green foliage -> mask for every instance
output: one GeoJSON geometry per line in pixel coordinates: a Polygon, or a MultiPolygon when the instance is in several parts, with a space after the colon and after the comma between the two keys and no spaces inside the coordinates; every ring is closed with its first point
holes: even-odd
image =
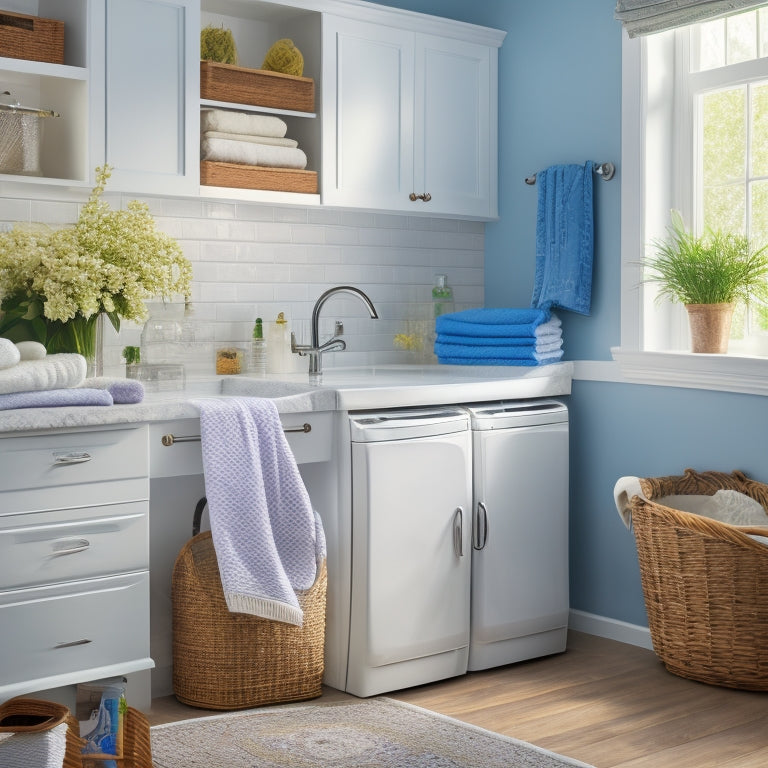
{"type": "Polygon", "coordinates": [[[236,46],[231,30],[220,27],[209,25],[201,29],[201,60],[236,65],[238,61],[236,46]]]}
{"type": "Polygon", "coordinates": [[[140,347],[136,346],[125,346],[122,352],[123,357],[125,360],[126,364],[130,365],[139,364],[141,360],[140,347]]]}
{"type": "Polygon", "coordinates": [[[768,301],[768,283],[765,278],[768,271],[768,245],[756,250],[752,248],[746,236],[709,230],[702,236],[695,236],[686,230],[679,212],[672,210],[668,239],[654,241],[656,255],[645,260],[644,264],[648,271],[645,280],[659,284],[659,296],[684,304],[747,303],[753,299],[768,301]]]}

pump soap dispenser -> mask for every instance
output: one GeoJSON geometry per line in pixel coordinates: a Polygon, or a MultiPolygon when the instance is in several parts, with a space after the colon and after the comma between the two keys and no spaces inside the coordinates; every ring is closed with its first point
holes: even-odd
{"type": "Polygon", "coordinates": [[[435,284],[432,289],[433,315],[436,318],[441,315],[454,312],[453,292],[451,287],[447,285],[447,275],[435,275],[435,284]]]}

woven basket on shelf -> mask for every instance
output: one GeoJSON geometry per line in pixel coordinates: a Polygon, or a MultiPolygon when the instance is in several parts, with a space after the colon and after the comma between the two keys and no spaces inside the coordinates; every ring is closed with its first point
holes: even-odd
{"type": "Polygon", "coordinates": [[[672,495],[712,495],[722,489],[734,490],[751,497],[768,510],[768,485],[751,480],[742,473],[702,472],[686,469],[684,475],[641,479],[639,483],[647,501],[635,495],[631,500],[632,523],[638,553],[643,591],[654,650],[669,671],[684,678],[727,687],[754,690],[768,690],[768,547],[747,535],[768,535],[765,528],[735,526],[662,505],[655,500],[672,495]]]}
{"type": "MultiPolygon", "coordinates": [[[[79,723],[66,706],[51,701],[19,696],[0,704],[0,732],[29,733],[44,731],[63,722],[67,723],[66,749],[62,768],[104,768],[106,759],[90,758],[81,754],[86,741],[79,736],[79,723]]],[[[128,706],[123,742],[123,755],[115,760],[118,768],[153,768],[151,751],[149,723],[145,716],[138,710],[128,706]]]]}
{"type": "Polygon", "coordinates": [[[302,627],[245,614],[229,612],[225,599],[210,531],[195,535],[182,549],[174,566],[172,585],[173,619],[173,692],[182,703],[208,709],[237,709],[314,698],[321,694],[324,662],[325,618],[327,575],[324,561],[314,586],[299,595],[299,603],[305,616],[302,627]]]}

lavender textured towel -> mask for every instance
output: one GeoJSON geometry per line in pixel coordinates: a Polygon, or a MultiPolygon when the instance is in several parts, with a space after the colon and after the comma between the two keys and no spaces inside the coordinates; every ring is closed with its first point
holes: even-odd
{"type": "Polygon", "coordinates": [[[113,404],[113,397],[107,390],[76,388],[56,389],[32,392],[21,392],[5,394],[0,394],[0,410],[6,410],[30,408],[43,408],[73,406],[108,406],[113,404]]]}
{"type": "Polygon", "coordinates": [[[81,385],[81,387],[107,390],[112,396],[115,404],[134,404],[142,402],[144,398],[145,390],[144,386],[141,381],[133,379],[102,377],[91,377],[85,379],[81,385]]]}
{"type": "Polygon", "coordinates": [[[230,611],[251,614],[300,626],[304,618],[295,591],[309,589],[315,581],[319,564],[325,556],[325,541],[319,516],[314,512],[293,455],[285,437],[276,407],[271,400],[255,398],[213,398],[193,401],[200,411],[202,451],[206,494],[210,513],[211,531],[226,600],[230,611]]]}
{"type": "Polygon", "coordinates": [[[555,165],[537,175],[538,201],[536,237],[536,267],[531,307],[544,309],[558,307],[586,315],[590,314],[594,244],[593,201],[593,161],[580,165],[555,165]]]}

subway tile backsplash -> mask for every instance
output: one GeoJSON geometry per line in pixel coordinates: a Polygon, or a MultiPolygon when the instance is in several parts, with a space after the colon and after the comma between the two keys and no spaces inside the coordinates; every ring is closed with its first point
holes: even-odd
{"type": "MultiPolygon", "coordinates": [[[[213,346],[231,344],[247,345],[256,316],[272,321],[282,310],[301,337],[307,334],[314,302],[326,288],[343,284],[354,285],[369,294],[381,319],[372,321],[362,304],[350,296],[332,297],[322,309],[321,340],[330,337],[337,319],[343,322],[347,351],[325,355],[324,366],[431,361],[428,349],[423,355],[398,349],[394,343],[395,334],[421,332],[430,327],[432,285],[436,274],[447,274],[458,309],[483,306],[484,224],[480,222],[325,208],[177,198],[140,198],[147,202],[159,228],[177,239],[193,266],[192,327],[199,326],[201,343],[186,346],[183,359],[189,375],[214,373],[213,346]]],[[[0,226],[7,227],[18,221],[42,222],[57,226],[74,223],[80,207],[71,201],[0,197],[0,226]]],[[[141,326],[125,322],[119,335],[106,323],[104,352],[105,374],[122,374],[122,347],[140,344],[141,326]]],[[[124,205],[137,195],[105,195],[113,207],[124,205]]]]}

